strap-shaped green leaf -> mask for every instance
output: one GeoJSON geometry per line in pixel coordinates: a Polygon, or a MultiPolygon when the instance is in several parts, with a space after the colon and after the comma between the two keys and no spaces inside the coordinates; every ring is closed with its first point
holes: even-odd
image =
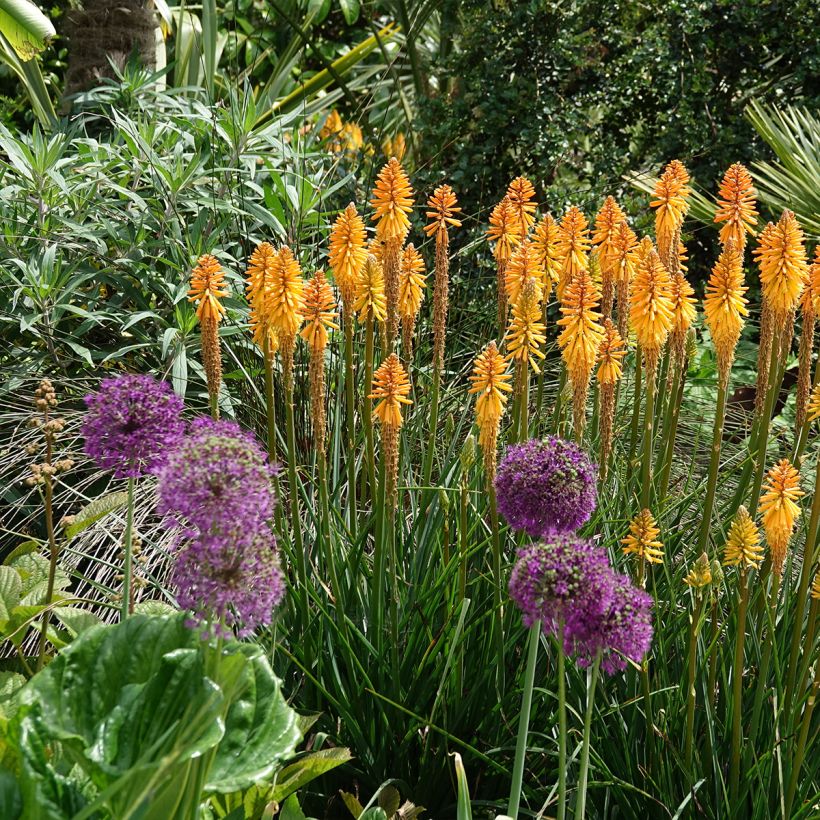
{"type": "Polygon", "coordinates": [[[26,0],[0,0],[0,30],[20,58],[25,61],[30,60],[45,48],[49,39],[55,35],[55,30],[51,22],[40,10],[36,5],[26,0]]]}

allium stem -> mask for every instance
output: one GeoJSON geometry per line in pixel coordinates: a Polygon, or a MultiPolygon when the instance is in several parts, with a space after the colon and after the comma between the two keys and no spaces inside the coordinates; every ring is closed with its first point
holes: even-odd
{"type": "Polygon", "coordinates": [[[705,599],[705,595],[699,594],[692,614],[689,635],[687,680],[686,687],[686,724],[684,750],[684,759],[686,771],[691,772],[691,767],[693,744],[696,693],[695,680],[697,665],[697,646],[700,627],[700,621],[705,599]]]}
{"type": "MultiPolygon", "coordinates": [[[[803,552],[801,572],[798,589],[795,599],[795,607],[793,619],[792,636],[784,700],[784,715],[789,719],[794,692],[800,647],[801,630],[812,570],[814,563],[814,554],[816,549],[818,526],[820,522],[820,459],[818,459],[815,474],[814,492],[803,552]]],[[[807,651],[811,651],[810,646],[807,651]]]]}
{"type": "Polygon", "coordinates": [[[566,664],[565,660],[564,639],[565,625],[562,617],[558,626],[557,640],[558,645],[557,654],[558,704],[559,739],[558,758],[558,793],[557,820],[564,820],[566,813],[566,782],[567,730],[566,707],[566,664]]]}
{"type": "Polygon", "coordinates": [[[124,555],[123,578],[121,613],[121,620],[125,620],[131,612],[132,566],[133,536],[133,529],[135,490],[135,478],[129,477],[127,485],[127,511],[124,535],[124,555]]]}
{"type": "Polygon", "coordinates": [[[651,499],[653,440],[653,428],[655,397],[655,367],[647,368],[646,397],[644,415],[644,427],[643,450],[641,477],[641,507],[645,509],[649,508],[651,499]]]}
{"type": "Polygon", "coordinates": [[[503,691],[504,685],[504,660],[502,592],[503,582],[501,569],[502,563],[502,550],[495,488],[491,480],[488,480],[488,489],[493,549],[493,594],[495,618],[493,630],[496,649],[497,662],[496,677],[499,691],[503,691]]]}
{"type": "Polygon", "coordinates": [[[348,524],[351,534],[351,539],[355,542],[357,526],[355,429],[355,385],[353,361],[353,317],[349,304],[344,304],[345,365],[346,420],[346,461],[348,478],[347,482],[348,500],[348,524]]]}
{"type": "Polygon", "coordinates": [[[601,660],[601,656],[599,652],[587,674],[587,698],[584,725],[584,730],[576,802],[574,816],[574,820],[584,820],[585,816],[590,753],[591,727],[596,688],[601,660]]]}
{"type": "Polygon", "coordinates": [[[749,594],[748,580],[748,574],[746,570],[741,569],[734,663],[732,674],[732,731],[730,773],[729,781],[730,805],[737,806],[742,743],[742,709],[743,675],[745,660],[745,636],[749,594]]]}
{"type": "Polygon", "coordinates": [[[538,651],[540,641],[541,623],[536,621],[530,629],[521,708],[519,713],[518,728],[510,795],[508,803],[507,816],[513,820],[517,820],[522,792],[523,776],[527,747],[527,740],[538,651]]]}
{"type": "Polygon", "coordinates": [[[706,550],[715,500],[725,417],[725,412],[729,383],[728,375],[725,379],[721,378],[718,391],[718,397],[714,423],[707,483],[707,487],[696,554],[701,554],[706,550]]]}

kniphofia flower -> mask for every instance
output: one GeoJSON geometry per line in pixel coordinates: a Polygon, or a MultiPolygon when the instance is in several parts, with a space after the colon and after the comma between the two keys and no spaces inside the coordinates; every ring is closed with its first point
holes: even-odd
{"type": "Polygon", "coordinates": [[[405,247],[402,257],[399,279],[399,311],[401,319],[403,332],[403,348],[405,352],[405,358],[409,359],[412,355],[412,342],[416,319],[427,287],[424,261],[421,255],[411,242],[405,247]]]}
{"type": "Polygon", "coordinates": [[[505,271],[505,291],[508,303],[514,305],[517,301],[524,286],[529,278],[535,278],[542,292],[546,290],[546,283],[543,276],[543,268],[539,265],[535,247],[531,241],[525,238],[515,249],[505,271]]]}
{"type": "Polygon", "coordinates": [[[669,274],[656,252],[652,250],[639,264],[631,289],[630,298],[630,319],[645,358],[648,370],[655,370],[663,346],[674,323],[674,305],[672,301],[671,283],[669,274]]]}
{"type": "Polygon", "coordinates": [[[686,584],[694,589],[699,590],[712,583],[712,574],[710,562],[708,555],[704,552],[696,561],[689,572],[683,579],[686,584]]]}
{"type": "Polygon", "coordinates": [[[246,274],[246,296],[250,305],[259,309],[264,309],[265,295],[270,285],[277,252],[269,242],[262,242],[257,245],[250,257],[246,274]]]}
{"type": "Polygon", "coordinates": [[[306,324],[299,333],[306,341],[311,351],[321,353],[326,347],[328,340],[328,329],[339,329],[334,320],[338,315],[335,310],[336,302],[332,289],[325,276],[323,271],[317,271],[314,275],[305,285],[303,293],[303,316],[306,324]]]}
{"type": "Polygon", "coordinates": [[[807,407],[807,420],[810,422],[817,420],[820,416],[820,384],[819,384],[813,388],[807,407]]]}
{"type": "Polygon", "coordinates": [[[759,509],[767,542],[771,550],[773,571],[780,577],[788,546],[792,536],[796,519],[799,513],[799,508],[796,501],[805,494],[799,487],[799,473],[788,459],[783,459],[769,470],[759,505],[759,509]]]}
{"type": "Polygon", "coordinates": [[[631,521],[629,527],[629,533],[621,542],[624,546],[622,551],[626,554],[634,554],[641,560],[651,563],[663,563],[663,544],[659,539],[660,531],[652,514],[648,509],[642,509],[631,521]]]}
{"type": "Polygon", "coordinates": [[[384,321],[386,314],[386,308],[383,271],[375,257],[371,254],[367,258],[364,265],[360,271],[356,283],[353,309],[358,313],[360,322],[369,318],[379,321],[384,321]]]}
{"type": "Polygon", "coordinates": [[[266,309],[271,326],[283,336],[295,336],[302,322],[303,314],[303,301],[304,283],[301,267],[288,246],[281,246],[271,272],[270,286],[266,294],[266,309]]]}
{"type": "Polygon", "coordinates": [[[592,241],[598,252],[602,276],[602,315],[610,316],[614,297],[614,291],[618,273],[618,264],[620,257],[617,241],[621,223],[625,221],[625,215],[613,197],[609,195],[595,218],[595,230],[592,241]]]}
{"type": "Polygon", "coordinates": [[[352,307],[357,279],[367,257],[366,246],[366,236],[364,223],[354,204],[350,203],[337,217],[330,234],[329,264],[342,297],[346,312],[352,312],[352,307]]]}
{"type": "Polygon", "coordinates": [[[814,332],[820,304],[820,245],[815,250],[815,260],[809,270],[809,274],[800,302],[802,317],[802,324],[799,351],[799,365],[796,398],[796,408],[795,419],[798,435],[805,422],[807,406],[811,389],[812,377],[811,369],[812,361],[814,332]]]}
{"type": "Polygon", "coordinates": [[[757,223],[756,194],[751,176],[747,169],[741,163],[733,163],[726,172],[720,185],[714,222],[724,223],[720,231],[720,241],[725,247],[729,241],[733,241],[742,258],[747,234],[753,235],[757,223]]]}
{"type": "Polygon", "coordinates": [[[409,215],[413,207],[413,191],[408,177],[397,158],[391,157],[378,174],[372,194],[371,205],[374,210],[373,219],[376,223],[377,235],[383,240],[397,239],[402,242],[410,229],[409,215]]]}
{"type": "Polygon", "coordinates": [[[209,254],[200,256],[193,271],[188,295],[189,301],[196,303],[196,312],[200,322],[206,322],[211,320],[218,323],[225,313],[225,309],[220,300],[228,295],[222,269],[215,257],[209,254]]]}
{"type": "Polygon", "coordinates": [[[629,297],[631,284],[635,274],[638,262],[637,248],[638,244],[636,235],[624,219],[619,225],[613,241],[614,269],[614,274],[616,285],[618,333],[626,340],[628,333],[629,297]]]}
{"type": "Polygon", "coordinates": [[[610,318],[606,317],[603,323],[603,336],[599,350],[599,364],[597,373],[600,401],[600,453],[599,466],[601,478],[605,479],[608,469],[608,460],[611,449],[615,407],[615,396],[616,386],[622,374],[622,360],[626,352],[624,342],[610,318]]]}
{"type": "Polygon", "coordinates": [[[517,212],[509,197],[505,196],[492,210],[489,221],[491,225],[487,231],[488,240],[493,243],[493,253],[497,262],[507,262],[510,258],[514,246],[518,244],[521,237],[520,224],[517,212]]]}
{"type": "Polygon", "coordinates": [[[462,210],[457,204],[457,198],[450,185],[445,184],[437,187],[429,198],[427,204],[426,217],[430,220],[423,230],[428,237],[442,233],[447,234],[451,227],[459,227],[463,224],[458,217],[462,210]]]}
{"type": "Polygon", "coordinates": [[[679,236],[681,227],[688,209],[688,198],[691,192],[688,186],[689,175],[682,163],[675,159],[665,167],[654,189],[654,199],[649,203],[655,210],[655,232],[659,256],[667,265],[670,251],[677,251],[677,241],[674,237],[679,236]]]}
{"type": "Polygon", "coordinates": [[[386,138],[382,144],[382,149],[386,157],[395,157],[399,160],[403,159],[406,153],[406,139],[404,133],[399,130],[395,136],[386,138]]]}
{"type": "Polygon", "coordinates": [[[509,185],[506,194],[515,209],[517,214],[520,234],[522,238],[526,236],[534,222],[537,204],[534,200],[535,190],[530,180],[522,176],[518,176],[509,185]]]}
{"type": "Polygon", "coordinates": [[[476,395],[475,411],[476,415],[476,423],[479,429],[479,440],[484,456],[484,464],[491,480],[495,475],[496,453],[499,426],[508,398],[507,394],[512,391],[506,357],[499,352],[495,342],[491,341],[476,357],[470,379],[471,385],[469,392],[476,395]]]}
{"type": "Polygon", "coordinates": [[[525,367],[529,364],[536,373],[541,372],[537,361],[546,358],[542,348],[546,341],[545,327],[542,321],[541,296],[540,288],[534,277],[530,277],[522,289],[519,297],[513,306],[512,315],[506,339],[510,357],[525,367]]]}
{"type": "Polygon", "coordinates": [[[671,275],[671,297],[673,308],[673,320],[670,335],[670,349],[673,362],[680,368],[684,360],[686,336],[697,315],[694,289],[679,269],[671,275]]]}
{"type": "Polygon", "coordinates": [[[757,526],[745,507],[741,506],[738,510],[731,524],[726,544],[725,543],[723,565],[740,566],[744,571],[758,568],[763,560],[763,549],[760,545],[760,534],[757,526]]]}
{"type": "Polygon", "coordinates": [[[745,320],[748,315],[747,302],[744,296],[747,290],[744,284],[744,279],[741,256],[733,240],[728,240],[713,269],[706,290],[704,305],[705,320],[714,343],[717,355],[719,376],[723,385],[727,383],[736,348],[745,320]]]}
{"type": "Polygon", "coordinates": [[[590,246],[590,240],[587,220],[583,213],[575,206],[571,206],[563,216],[558,229],[559,238],[558,249],[563,261],[559,279],[557,295],[560,301],[563,297],[563,292],[569,283],[579,271],[587,269],[590,246]]]}
{"type": "Polygon", "coordinates": [[[550,214],[546,214],[536,227],[533,238],[533,245],[538,263],[541,269],[541,279],[545,286],[544,296],[545,302],[549,297],[552,289],[559,281],[563,261],[559,248],[559,242],[558,225],[550,214]]]}

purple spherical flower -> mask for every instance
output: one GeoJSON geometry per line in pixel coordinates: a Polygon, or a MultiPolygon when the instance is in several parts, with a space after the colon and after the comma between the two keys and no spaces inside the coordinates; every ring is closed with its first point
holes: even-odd
{"type": "Polygon", "coordinates": [[[158,512],[193,526],[199,534],[220,533],[241,540],[266,529],[273,514],[274,496],[271,486],[271,472],[266,455],[256,440],[233,422],[199,419],[191,425],[189,432],[169,456],[159,473],[158,492],[158,512]]]}
{"type": "Polygon", "coordinates": [[[137,478],[160,467],[167,454],[178,442],[184,430],[184,423],[181,416],[183,403],[166,382],[159,381],[148,375],[124,375],[103,380],[98,393],[86,396],[87,411],[82,426],[86,452],[101,468],[113,471],[116,478],[137,478]]]}
{"type": "Polygon", "coordinates": [[[258,627],[268,625],[271,621],[273,611],[283,598],[285,588],[283,575],[279,566],[274,536],[268,533],[253,533],[251,538],[239,542],[230,536],[219,534],[196,535],[185,543],[177,554],[172,578],[178,589],[178,601],[181,607],[194,612],[193,625],[210,625],[216,632],[233,628],[240,637],[245,637],[258,627]]]}
{"type": "Polygon", "coordinates": [[[498,508],[511,527],[538,538],[575,531],[588,521],[596,505],[596,490],[597,470],[583,451],[574,443],[555,437],[542,440],[532,439],[522,444],[509,446],[499,466],[495,482],[498,508]]]}
{"type": "Polygon", "coordinates": [[[613,575],[604,549],[572,535],[555,535],[546,542],[529,545],[519,549],[509,584],[510,597],[521,611],[525,625],[530,626],[540,620],[545,631],[555,633],[562,622],[569,626],[573,624],[597,623],[611,604],[613,575]]]}
{"type": "Polygon", "coordinates": [[[613,594],[608,605],[599,617],[586,620],[582,623],[568,622],[565,645],[568,652],[577,653],[579,666],[590,666],[597,654],[601,652],[601,668],[610,675],[625,669],[628,658],[639,663],[650,648],[653,633],[652,622],[653,599],[645,591],[634,585],[625,574],[613,574],[613,594]]]}

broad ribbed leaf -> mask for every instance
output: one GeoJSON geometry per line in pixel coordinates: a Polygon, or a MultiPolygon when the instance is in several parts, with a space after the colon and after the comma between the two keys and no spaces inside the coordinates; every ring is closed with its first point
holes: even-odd
{"type": "Polygon", "coordinates": [[[65,527],[65,535],[67,539],[71,539],[84,530],[113,511],[123,508],[127,504],[128,494],[124,491],[107,494],[96,499],[85,506],[73,518],[72,523],[65,527]]]}
{"type": "Polygon", "coordinates": [[[0,31],[9,42],[19,57],[25,61],[30,60],[45,48],[48,40],[55,36],[56,32],[50,21],[40,10],[36,5],[26,0],[0,0],[0,31]]]}
{"type": "Polygon", "coordinates": [[[10,616],[11,610],[16,606],[20,599],[22,594],[22,580],[19,573],[13,567],[5,566],[0,566],[0,623],[6,621],[10,616]]]}

